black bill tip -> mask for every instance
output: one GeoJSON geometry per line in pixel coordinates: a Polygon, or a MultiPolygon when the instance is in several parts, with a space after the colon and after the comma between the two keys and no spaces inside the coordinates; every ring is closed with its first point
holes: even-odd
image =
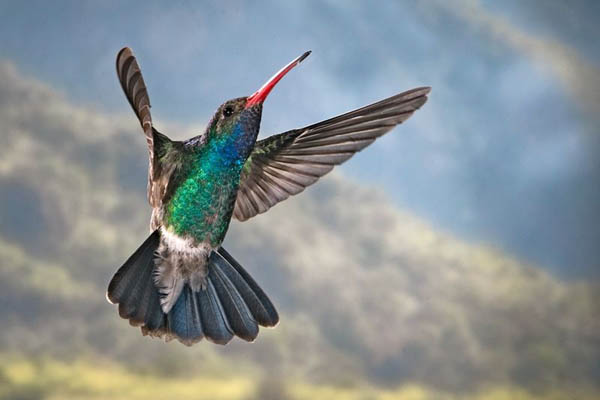
{"type": "Polygon", "coordinates": [[[311,50],[307,51],[296,61],[299,63],[300,63],[309,56],[312,52],[311,50]]]}

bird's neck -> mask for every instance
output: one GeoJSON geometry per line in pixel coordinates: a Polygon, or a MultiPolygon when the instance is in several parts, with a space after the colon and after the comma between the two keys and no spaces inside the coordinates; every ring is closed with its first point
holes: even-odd
{"type": "Polygon", "coordinates": [[[205,154],[211,158],[213,162],[228,167],[242,166],[250,154],[256,142],[257,132],[249,132],[241,127],[240,123],[233,128],[232,132],[222,135],[210,134],[209,139],[204,149],[205,154]]]}

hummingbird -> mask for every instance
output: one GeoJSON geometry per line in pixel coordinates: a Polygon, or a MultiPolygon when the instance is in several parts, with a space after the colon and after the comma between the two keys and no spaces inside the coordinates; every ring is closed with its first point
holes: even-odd
{"type": "Polygon", "coordinates": [[[255,341],[260,327],[273,327],[279,322],[279,315],[270,299],[252,277],[222,245],[232,218],[242,222],[264,212],[278,203],[298,193],[408,118],[427,101],[430,87],[419,87],[321,122],[268,137],[257,141],[264,102],[277,83],[312,52],[307,51],[283,67],[252,95],[229,100],[219,106],[202,134],[183,141],[172,140],[156,129],[152,121],[148,92],[138,63],[131,49],[125,46],[117,55],[116,66],[119,82],[140,123],[147,142],[149,159],[147,195],[152,211],[150,223],[151,234],[117,271],[108,286],[107,300],[118,305],[118,314],[132,325],[141,327],[142,334],[169,340],[176,339],[189,346],[205,338],[215,343],[226,344],[235,336],[247,341],[255,341]]]}

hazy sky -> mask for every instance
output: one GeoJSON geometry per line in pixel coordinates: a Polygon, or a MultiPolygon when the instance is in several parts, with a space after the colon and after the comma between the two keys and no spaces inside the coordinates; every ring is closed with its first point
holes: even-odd
{"type": "Polygon", "coordinates": [[[600,2],[519,1],[491,2],[465,1],[323,2],[273,2],[267,3],[217,2],[51,2],[0,2],[0,57],[16,64],[21,71],[58,89],[69,99],[103,111],[130,114],[132,127],[137,123],[117,85],[113,58],[124,44],[133,48],[139,60],[149,89],[157,127],[182,126],[182,132],[164,132],[177,139],[192,126],[202,127],[223,100],[252,93],[275,71],[305,50],[313,50],[311,57],[281,83],[266,102],[261,132],[269,134],[317,121],[419,85],[433,86],[429,103],[410,120],[343,166],[341,172],[365,184],[383,187],[397,205],[420,216],[444,230],[506,250],[567,277],[600,276],[598,241],[600,237],[600,116],[600,49],[596,43],[600,33],[600,2]]]}

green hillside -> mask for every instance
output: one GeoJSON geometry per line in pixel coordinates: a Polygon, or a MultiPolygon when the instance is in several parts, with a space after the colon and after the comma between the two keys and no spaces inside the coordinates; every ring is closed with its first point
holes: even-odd
{"type": "Polygon", "coordinates": [[[212,399],[288,398],[391,399],[532,399],[593,398],[600,395],[600,301],[597,282],[565,282],[482,243],[469,243],[439,231],[414,216],[397,209],[384,195],[333,173],[315,187],[246,223],[233,223],[225,246],[253,274],[280,310],[281,322],[276,329],[263,330],[252,345],[236,339],[225,348],[204,342],[191,348],[145,337],[118,317],[115,307],[107,303],[103,293],[112,274],[148,234],[149,207],[145,199],[146,149],[133,117],[115,116],[72,104],[51,88],[18,74],[12,64],[0,64],[0,240],[0,398],[15,399],[147,398],[212,399]]]}

